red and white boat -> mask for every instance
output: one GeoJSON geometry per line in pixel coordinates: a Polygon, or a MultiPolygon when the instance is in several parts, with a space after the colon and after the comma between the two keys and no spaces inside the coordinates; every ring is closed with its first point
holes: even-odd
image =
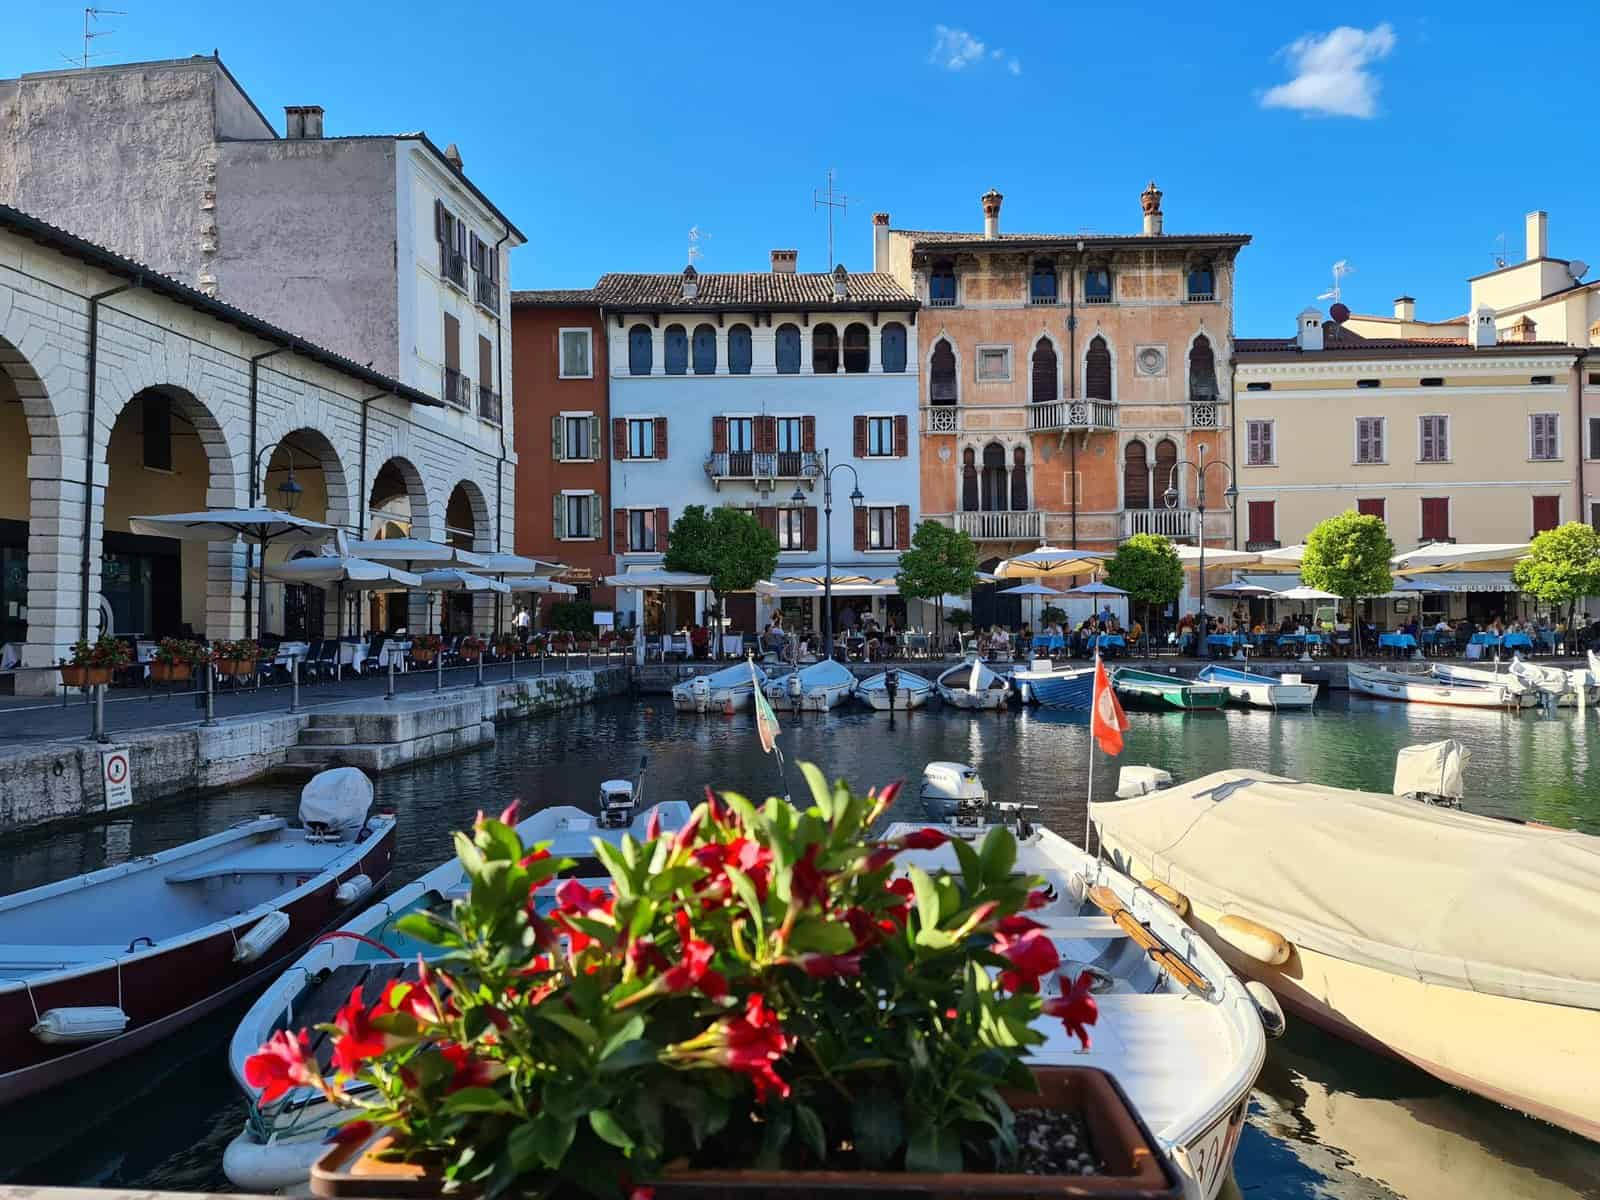
{"type": "Polygon", "coordinates": [[[355,768],[338,768],[316,776],[302,792],[299,829],[280,817],[262,816],[186,845],[0,899],[0,1105],[77,1077],[152,1043],[277,974],[317,935],[343,919],[387,878],[393,854],[394,816],[369,814],[373,793],[370,781],[355,768]]]}

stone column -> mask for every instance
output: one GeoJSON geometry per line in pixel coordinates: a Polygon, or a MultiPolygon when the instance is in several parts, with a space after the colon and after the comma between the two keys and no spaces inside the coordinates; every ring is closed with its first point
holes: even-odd
{"type": "Polygon", "coordinates": [[[801,356],[800,373],[808,375],[814,373],[813,358],[813,330],[809,324],[801,325],[801,356]]]}
{"type": "Polygon", "coordinates": [[[652,348],[651,375],[660,376],[665,374],[664,355],[664,329],[659,325],[654,325],[651,330],[652,348]]]}
{"type": "Polygon", "coordinates": [[[715,330],[716,348],[716,375],[725,375],[730,374],[728,352],[728,332],[726,326],[716,326],[715,330]]]}
{"type": "Polygon", "coordinates": [[[869,327],[869,359],[868,372],[874,374],[883,374],[882,354],[881,356],[882,328],[880,323],[869,327]]]}

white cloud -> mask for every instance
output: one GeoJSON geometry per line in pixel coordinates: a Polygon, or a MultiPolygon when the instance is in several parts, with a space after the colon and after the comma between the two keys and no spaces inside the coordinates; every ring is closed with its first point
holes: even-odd
{"type": "Polygon", "coordinates": [[[1015,58],[1010,58],[1007,63],[1007,69],[1013,76],[1020,76],[1022,73],[1022,68],[1019,60],[1015,58]]]}
{"type": "Polygon", "coordinates": [[[1021,62],[1015,56],[1008,56],[1002,48],[988,46],[968,31],[939,24],[934,27],[935,42],[927,60],[937,67],[955,72],[982,65],[987,60],[1001,66],[1013,75],[1021,75],[1021,62]]]}
{"type": "Polygon", "coordinates": [[[1345,116],[1367,119],[1376,115],[1380,83],[1369,67],[1390,54],[1397,42],[1391,25],[1382,23],[1368,31],[1343,25],[1323,35],[1305,35],[1284,47],[1279,53],[1290,61],[1294,76],[1289,82],[1270,88],[1261,98],[1262,107],[1294,109],[1308,116],[1345,116]]]}

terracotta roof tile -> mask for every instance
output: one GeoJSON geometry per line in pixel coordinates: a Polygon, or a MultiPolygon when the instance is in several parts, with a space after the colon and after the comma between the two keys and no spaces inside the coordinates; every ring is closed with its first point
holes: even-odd
{"type": "Polygon", "coordinates": [[[1000,247],[1010,244],[1055,244],[1065,249],[1072,249],[1080,240],[1087,245],[1128,243],[1135,244],[1179,244],[1223,241],[1246,245],[1251,241],[1251,235],[1239,233],[1124,234],[1090,233],[1002,233],[991,239],[978,232],[958,231],[928,231],[896,229],[894,233],[908,236],[918,248],[949,244],[1000,247]]]}
{"type": "Polygon", "coordinates": [[[573,307],[596,306],[600,303],[598,292],[593,288],[583,289],[560,289],[512,290],[511,301],[513,307],[573,307]]]}
{"type": "Polygon", "coordinates": [[[692,301],[683,298],[683,273],[609,273],[602,276],[593,290],[600,302],[611,308],[686,309],[858,308],[874,305],[899,308],[916,308],[919,302],[887,273],[875,272],[855,273],[847,276],[845,299],[835,299],[832,273],[781,273],[769,272],[697,273],[697,295],[692,301]]]}

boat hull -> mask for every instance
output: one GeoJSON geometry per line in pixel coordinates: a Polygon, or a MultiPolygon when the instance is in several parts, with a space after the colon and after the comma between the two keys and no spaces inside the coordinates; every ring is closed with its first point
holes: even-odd
{"type": "Polygon", "coordinates": [[[1182,685],[1159,687],[1152,685],[1127,685],[1117,684],[1115,688],[1117,695],[1126,707],[1157,711],[1213,711],[1223,708],[1227,699],[1227,692],[1219,687],[1207,687],[1203,689],[1182,685]]]}
{"type": "Polygon", "coordinates": [[[1248,707],[1276,710],[1281,709],[1305,709],[1313,707],[1318,691],[1316,684],[1242,683],[1220,680],[1218,685],[1225,688],[1230,702],[1248,707]]]}
{"type": "Polygon", "coordinates": [[[1412,703],[1492,709],[1532,707],[1538,699],[1532,691],[1514,693],[1506,688],[1477,685],[1454,685],[1442,683],[1412,682],[1408,678],[1382,673],[1371,673],[1352,666],[1348,671],[1349,690],[1373,697],[1412,703]]]}
{"type": "Polygon", "coordinates": [[[938,691],[944,704],[957,709],[969,711],[988,711],[997,710],[1005,706],[1009,695],[1009,689],[987,688],[975,693],[965,689],[953,689],[939,684],[938,691]]]}
{"type": "Polygon", "coordinates": [[[1094,675],[1092,670],[1065,672],[1029,678],[1027,683],[1033,697],[1041,707],[1077,711],[1088,711],[1092,702],[1094,675]]]}
{"type": "Polygon", "coordinates": [[[750,708],[753,702],[754,686],[747,686],[743,688],[711,688],[703,697],[674,688],[673,701],[678,712],[718,713],[737,712],[750,708]]]}
{"type": "Polygon", "coordinates": [[[892,707],[887,691],[882,689],[856,690],[856,698],[875,711],[889,711],[904,712],[915,710],[924,706],[932,692],[931,688],[908,690],[903,687],[897,691],[892,707]]]}

